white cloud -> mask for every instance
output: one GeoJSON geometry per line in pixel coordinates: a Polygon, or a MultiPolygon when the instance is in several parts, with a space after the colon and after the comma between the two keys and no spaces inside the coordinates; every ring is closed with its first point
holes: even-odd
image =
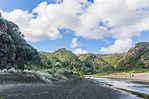
{"type": "Polygon", "coordinates": [[[20,30],[25,34],[27,40],[39,40],[48,39],[53,40],[59,38],[63,37],[62,36],[59,30],[60,29],[64,28],[69,29],[75,31],[75,35],[77,36],[81,36],[85,38],[98,39],[102,38],[106,36],[111,36],[116,39],[122,39],[131,38],[134,36],[138,36],[141,32],[145,30],[149,30],[149,9],[148,11],[149,4],[149,0],[94,0],[94,4],[89,3],[87,0],[56,0],[57,4],[47,4],[47,2],[43,2],[36,7],[31,13],[17,9],[11,12],[5,12],[1,11],[4,17],[15,22],[20,26],[20,30]],[[105,26],[99,24],[100,21],[105,26]],[[112,27],[111,31],[108,27],[112,27]]]}
{"type": "Polygon", "coordinates": [[[25,35],[25,39],[29,41],[35,41],[48,39],[53,40],[59,38],[63,37],[62,36],[58,30],[57,28],[51,27],[48,23],[47,19],[42,16],[43,17],[37,16],[37,18],[34,18],[34,15],[28,12],[29,11],[24,11],[17,9],[13,11],[8,13],[9,12],[2,12],[3,17],[14,22],[19,25],[20,29],[21,32],[25,35]]]}
{"type": "MultiPolygon", "coordinates": [[[[127,39],[131,38],[135,36],[139,36],[143,30],[144,31],[149,30],[149,0],[94,0],[93,4],[90,3],[86,0],[56,0],[57,4],[47,4],[47,2],[43,2],[36,7],[37,8],[33,9],[31,13],[27,11],[23,11],[18,9],[14,9],[16,10],[10,12],[6,12],[0,11],[1,12],[2,12],[3,17],[14,22],[18,24],[20,28],[20,31],[25,35],[25,39],[31,41],[35,41],[48,39],[53,40],[60,38],[62,38],[62,34],[60,33],[59,29],[68,29],[74,31],[75,36],[81,36],[88,39],[100,39],[109,36],[115,39],[119,40],[127,39]],[[103,24],[98,24],[101,23],[103,24]]],[[[110,45],[113,46],[115,45],[110,45]]]]}
{"type": "MultiPolygon", "coordinates": [[[[47,2],[43,2],[38,5],[35,9],[33,9],[31,13],[27,11],[19,10],[21,9],[16,9],[10,12],[5,12],[1,10],[0,12],[2,13],[3,17],[9,20],[14,22],[19,25],[20,29],[21,32],[25,35],[25,39],[29,41],[36,41],[48,39],[53,40],[63,37],[59,30],[60,29],[66,28],[71,30],[75,30],[79,25],[80,24],[79,22],[80,20],[78,16],[77,17],[77,13],[83,13],[83,6],[90,4],[86,1],[88,0],[74,0],[72,1],[68,0],[64,0],[62,1],[64,2],[60,1],[62,3],[54,4],[47,4],[47,2]],[[83,4],[85,5],[82,5],[83,4]]],[[[58,1],[59,3],[59,0],[58,1]]]]}
{"type": "Polygon", "coordinates": [[[122,39],[124,40],[119,39],[117,40],[116,40],[114,44],[106,48],[102,47],[100,51],[100,52],[107,53],[119,53],[128,51],[132,46],[132,42],[133,43],[131,39],[122,39]]]}
{"type": "Polygon", "coordinates": [[[78,39],[77,38],[73,38],[71,43],[70,47],[75,48],[82,45],[79,44],[81,43],[77,41],[78,39]]]}
{"type": "Polygon", "coordinates": [[[31,41],[35,41],[47,39],[54,40],[62,37],[62,35],[59,30],[60,29],[66,28],[67,29],[73,30],[76,36],[81,36],[85,38],[89,38],[96,39],[102,38],[103,36],[107,35],[108,31],[109,30],[105,27],[101,26],[98,25],[98,19],[100,18],[94,18],[94,14],[93,17],[91,14],[93,13],[89,13],[85,10],[89,9],[86,6],[92,5],[86,0],[71,0],[73,1],[67,0],[59,0],[55,2],[59,2],[56,4],[47,4],[47,2],[43,2],[38,5],[35,9],[33,9],[31,13],[30,12],[17,9],[16,9],[13,11],[9,12],[5,12],[1,11],[3,15],[3,17],[14,22],[18,24],[20,28],[20,31],[25,35],[25,39],[31,41]]]}
{"type": "Polygon", "coordinates": [[[80,48],[76,49],[74,52],[74,54],[79,55],[80,54],[84,54],[89,53],[87,51],[80,48]]]}
{"type": "Polygon", "coordinates": [[[149,28],[147,27],[145,27],[149,25],[149,15],[148,10],[142,10],[144,9],[148,9],[149,5],[149,1],[147,0],[95,0],[95,4],[91,6],[91,8],[90,10],[95,13],[96,11],[96,15],[100,17],[100,19],[105,25],[109,27],[113,27],[112,30],[109,31],[109,36],[110,34],[113,38],[120,39],[132,38],[133,36],[137,36],[144,30],[149,30],[149,28]],[[140,9],[139,11],[137,10],[140,9]]]}

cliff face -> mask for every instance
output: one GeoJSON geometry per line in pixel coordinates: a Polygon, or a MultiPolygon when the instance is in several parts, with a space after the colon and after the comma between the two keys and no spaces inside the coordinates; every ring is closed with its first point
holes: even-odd
{"type": "Polygon", "coordinates": [[[40,58],[37,51],[24,40],[24,35],[19,31],[19,27],[14,23],[10,21],[8,21],[4,19],[0,16],[0,69],[15,67],[16,68],[30,68],[29,65],[35,64],[39,64],[40,62],[40,58]]]}
{"type": "Polygon", "coordinates": [[[6,68],[9,66],[11,66],[16,67],[15,62],[16,53],[15,55],[16,48],[14,44],[14,42],[11,37],[11,36],[7,34],[8,27],[7,27],[6,23],[3,19],[3,18],[0,17],[0,67],[1,69],[6,68]]]}
{"type": "Polygon", "coordinates": [[[149,42],[142,42],[138,43],[134,46],[136,47],[131,48],[124,57],[122,61],[120,62],[119,66],[130,69],[133,68],[148,68],[149,66],[149,42]]]}

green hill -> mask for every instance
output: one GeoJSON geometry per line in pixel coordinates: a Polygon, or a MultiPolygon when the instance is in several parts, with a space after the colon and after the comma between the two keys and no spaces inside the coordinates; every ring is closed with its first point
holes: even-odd
{"type": "Polygon", "coordinates": [[[85,63],[80,60],[79,60],[78,56],[77,56],[73,53],[71,51],[64,49],[66,48],[62,48],[55,51],[50,53],[44,52],[39,52],[42,59],[42,61],[44,65],[44,66],[49,67],[53,66],[51,67],[67,68],[65,69],[76,71],[80,73],[87,73],[92,71],[92,67],[85,65],[85,63]]]}
{"type": "Polygon", "coordinates": [[[134,70],[148,69],[149,67],[149,42],[140,42],[136,44],[135,47],[131,48],[124,57],[123,60],[121,60],[119,64],[117,69],[120,70],[124,70],[122,71],[128,70],[126,71],[132,70],[136,69],[134,70]]]}
{"type": "Polygon", "coordinates": [[[115,68],[119,65],[119,63],[123,58],[126,54],[127,53],[115,53],[113,54],[100,54],[96,55],[99,56],[106,62],[115,68]]]}
{"type": "Polygon", "coordinates": [[[132,48],[126,53],[105,54],[91,54],[93,53],[84,54],[77,56],[73,53],[71,51],[64,49],[66,48],[59,49],[55,51],[50,53],[44,52],[40,52],[41,59],[43,63],[43,65],[50,68],[53,67],[60,67],[75,71],[80,72],[78,73],[88,74],[105,73],[103,72],[110,73],[122,71],[128,71],[137,70],[141,71],[144,69],[149,68],[149,43],[147,42],[140,42],[142,43],[137,43],[134,48],[132,48]]]}
{"type": "Polygon", "coordinates": [[[113,67],[104,60],[98,55],[95,55],[90,53],[88,54],[80,55],[79,58],[82,62],[84,62],[85,65],[88,66],[92,67],[94,72],[95,73],[99,73],[103,71],[106,71],[113,70],[113,67]]]}

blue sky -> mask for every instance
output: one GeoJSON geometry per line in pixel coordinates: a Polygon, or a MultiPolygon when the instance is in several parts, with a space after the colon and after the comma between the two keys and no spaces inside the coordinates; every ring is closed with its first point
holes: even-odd
{"type": "Polygon", "coordinates": [[[99,0],[88,0],[90,1],[84,0],[0,0],[0,11],[3,17],[16,23],[20,27],[20,31],[25,35],[25,38],[29,44],[30,44],[35,48],[40,51],[42,50],[50,52],[60,48],[65,48],[77,54],[88,53],[86,52],[99,54],[108,53],[116,53],[125,52],[134,45],[139,42],[149,41],[148,36],[149,38],[149,9],[148,11],[149,5],[149,0],[136,0],[131,1],[123,0],[105,0],[107,1],[102,0],[98,1],[99,0]]]}

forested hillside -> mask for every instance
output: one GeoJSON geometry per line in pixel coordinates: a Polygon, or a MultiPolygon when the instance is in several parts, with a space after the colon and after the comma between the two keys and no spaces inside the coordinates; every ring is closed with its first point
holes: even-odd
{"type": "Polygon", "coordinates": [[[87,65],[83,62],[80,60],[79,60],[78,56],[71,52],[71,51],[64,49],[66,48],[63,48],[59,49],[55,51],[50,53],[44,52],[43,51],[39,52],[39,54],[41,58],[43,65],[44,66],[46,67],[44,68],[51,68],[55,67],[60,68],[66,68],[66,69],[75,71],[81,73],[86,74],[90,72],[93,72],[92,66],[88,65],[87,65]]]}
{"type": "Polygon", "coordinates": [[[16,68],[20,68],[24,69],[25,68],[29,68],[33,67],[38,68],[38,67],[40,64],[40,58],[36,49],[35,49],[25,41],[24,36],[19,30],[19,27],[14,23],[10,21],[8,21],[4,19],[0,16],[0,68],[3,69],[5,68],[10,69],[12,67],[16,68]]]}
{"type": "Polygon", "coordinates": [[[139,72],[146,70],[149,68],[149,42],[142,42],[138,43],[126,53],[105,54],[93,54],[91,53],[79,55],[78,56],[74,54],[70,51],[65,49],[66,48],[59,49],[55,51],[50,53],[44,52],[40,52],[40,56],[42,57],[42,61],[45,66],[50,68],[51,67],[56,66],[60,67],[64,67],[68,69],[72,70],[85,74],[92,74],[101,73],[105,72],[110,73],[124,71],[128,71],[135,70],[139,72]]]}

